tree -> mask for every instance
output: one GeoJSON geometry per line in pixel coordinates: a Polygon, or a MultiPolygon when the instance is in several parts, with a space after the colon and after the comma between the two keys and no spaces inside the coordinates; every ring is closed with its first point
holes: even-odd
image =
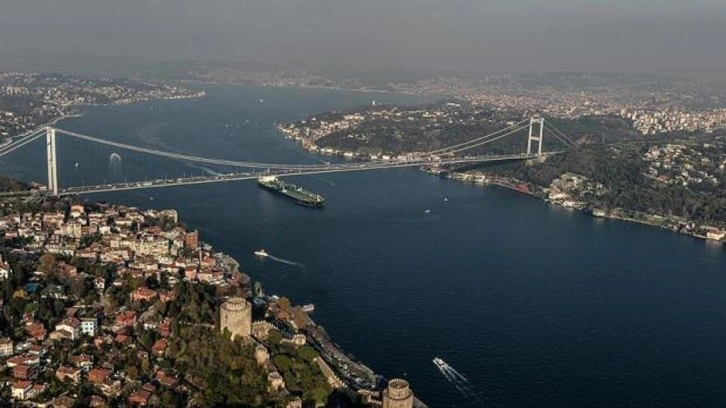
{"type": "Polygon", "coordinates": [[[156,275],[155,274],[151,274],[150,276],[146,278],[145,283],[146,286],[151,289],[155,290],[159,288],[159,281],[156,275]]]}
{"type": "Polygon", "coordinates": [[[289,298],[285,297],[281,297],[278,301],[278,304],[281,309],[286,312],[289,313],[291,312],[291,302],[289,298]]]}
{"type": "Polygon", "coordinates": [[[127,365],[125,369],[125,373],[131,380],[135,380],[137,379],[139,374],[138,370],[135,366],[131,365],[127,365]]]}
{"type": "Polygon", "coordinates": [[[88,293],[90,289],[89,281],[81,276],[78,276],[71,281],[71,292],[76,298],[81,299],[85,297],[88,293]]]}
{"type": "Polygon", "coordinates": [[[303,311],[301,307],[294,307],[293,310],[292,316],[296,326],[301,329],[306,327],[309,323],[309,319],[305,311],[303,311]]]}
{"type": "Polygon", "coordinates": [[[283,354],[279,354],[272,359],[274,363],[277,368],[283,371],[287,371],[292,369],[293,367],[293,360],[287,355],[283,354]]]}
{"type": "Polygon", "coordinates": [[[37,269],[42,272],[48,273],[54,270],[56,266],[56,259],[54,255],[49,253],[45,253],[40,258],[40,265],[37,269]]]}
{"type": "Polygon", "coordinates": [[[304,360],[310,362],[311,362],[320,355],[318,353],[312,346],[306,345],[301,347],[298,351],[298,356],[304,360]]]}
{"type": "Polygon", "coordinates": [[[270,344],[276,345],[280,344],[280,343],[283,338],[282,334],[278,330],[274,329],[269,331],[268,336],[268,340],[270,344]]]}

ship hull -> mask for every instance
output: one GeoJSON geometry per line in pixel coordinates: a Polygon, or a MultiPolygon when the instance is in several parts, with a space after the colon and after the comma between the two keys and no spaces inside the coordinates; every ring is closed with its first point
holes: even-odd
{"type": "Polygon", "coordinates": [[[312,196],[308,197],[301,197],[298,195],[293,195],[292,192],[281,189],[279,185],[273,184],[269,184],[261,181],[257,181],[258,186],[270,192],[283,197],[299,205],[311,208],[325,208],[325,199],[313,199],[312,196]]]}

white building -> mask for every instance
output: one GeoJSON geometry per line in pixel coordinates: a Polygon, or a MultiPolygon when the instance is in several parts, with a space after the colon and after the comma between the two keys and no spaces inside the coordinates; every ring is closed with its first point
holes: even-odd
{"type": "Polygon", "coordinates": [[[0,254],[0,280],[4,280],[8,279],[12,271],[8,263],[7,263],[2,260],[2,256],[0,254]]]}
{"type": "Polygon", "coordinates": [[[2,338],[4,339],[0,339],[0,357],[6,357],[12,355],[14,351],[14,345],[12,340],[7,338],[2,338]]]}
{"type": "Polygon", "coordinates": [[[89,318],[81,318],[81,322],[80,331],[82,334],[86,334],[90,336],[95,336],[98,331],[98,321],[94,316],[89,318]]]}
{"type": "Polygon", "coordinates": [[[31,381],[20,381],[12,384],[12,397],[18,400],[24,400],[30,397],[30,395],[33,385],[31,381]]]}
{"type": "Polygon", "coordinates": [[[70,340],[76,340],[80,336],[81,330],[81,323],[78,319],[72,318],[65,319],[55,326],[55,331],[64,331],[70,333],[70,340]]]}

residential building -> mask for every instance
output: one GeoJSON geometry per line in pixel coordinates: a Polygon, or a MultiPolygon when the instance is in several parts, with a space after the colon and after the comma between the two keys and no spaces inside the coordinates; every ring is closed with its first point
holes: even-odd
{"type": "Polygon", "coordinates": [[[66,378],[75,383],[79,382],[81,378],[81,369],[76,367],[68,366],[60,366],[56,371],[56,377],[59,379],[57,380],[64,381],[66,378]]]}
{"type": "Polygon", "coordinates": [[[23,380],[15,382],[12,386],[11,393],[12,398],[19,400],[24,400],[29,399],[33,385],[32,381],[23,380]]]}
{"type": "Polygon", "coordinates": [[[70,334],[70,340],[75,340],[80,337],[81,331],[81,321],[76,318],[73,317],[64,319],[54,327],[56,331],[61,331],[66,332],[70,334]]]}
{"type": "Polygon", "coordinates": [[[28,380],[35,379],[38,374],[37,370],[37,366],[33,365],[20,364],[13,367],[13,377],[20,380],[28,380]]]}
{"type": "Polygon", "coordinates": [[[0,339],[0,357],[4,357],[11,356],[14,352],[14,344],[12,340],[8,338],[2,338],[4,339],[0,339]]]}
{"type": "Polygon", "coordinates": [[[112,372],[110,369],[98,368],[92,368],[88,373],[88,381],[94,384],[101,384],[105,380],[111,376],[112,372]]]}
{"type": "Polygon", "coordinates": [[[8,263],[3,261],[2,256],[1,254],[0,257],[0,280],[5,280],[9,278],[12,272],[12,271],[9,264],[8,263]]]}

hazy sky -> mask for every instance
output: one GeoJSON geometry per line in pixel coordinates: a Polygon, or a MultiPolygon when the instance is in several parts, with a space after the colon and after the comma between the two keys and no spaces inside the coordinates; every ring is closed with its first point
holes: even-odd
{"type": "Polygon", "coordinates": [[[375,70],[466,70],[488,72],[515,71],[588,71],[639,72],[726,78],[726,0],[320,0],[0,0],[0,53],[21,50],[37,53],[55,51],[151,59],[187,58],[254,62],[317,70],[323,69],[341,72],[375,70]]]}

